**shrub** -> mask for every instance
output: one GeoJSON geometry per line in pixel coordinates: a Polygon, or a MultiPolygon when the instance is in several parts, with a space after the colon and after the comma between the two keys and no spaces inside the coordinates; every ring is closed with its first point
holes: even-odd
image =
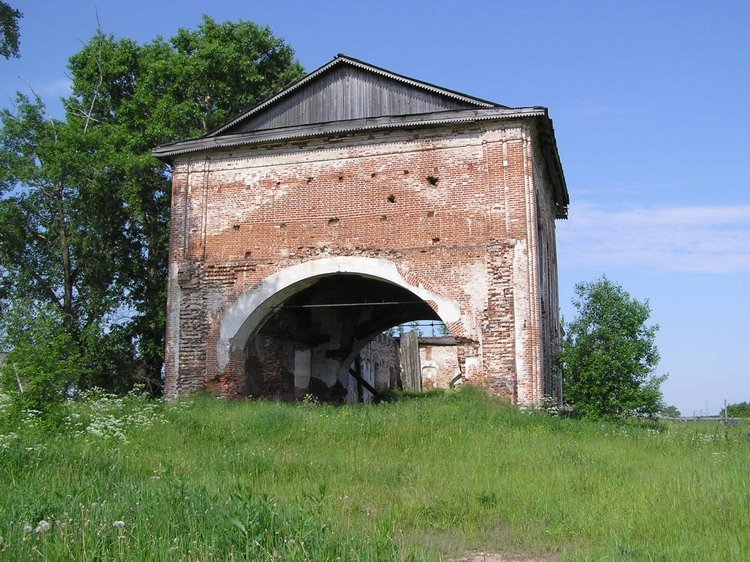
{"type": "Polygon", "coordinates": [[[0,368],[0,382],[2,389],[8,396],[14,408],[20,411],[31,409],[46,413],[59,406],[72,386],[82,375],[81,360],[78,348],[69,333],[62,328],[61,318],[51,310],[37,310],[32,314],[24,314],[22,318],[18,313],[19,307],[14,307],[13,311],[3,322],[5,346],[9,349],[5,362],[0,368]]]}
{"type": "Polygon", "coordinates": [[[579,316],[566,327],[567,331],[561,355],[565,397],[576,413],[593,418],[611,418],[633,416],[653,416],[662,408],[660,386],[667,376],[656,377],[652,374],[659,357],[654,340],[658,326],[646,326],[651,312],[647,302],[641,302],[633,298],[620,286],[603,277],[596,282],[578,284],[575,289],[578,299],[573,302],[579,316]]]}

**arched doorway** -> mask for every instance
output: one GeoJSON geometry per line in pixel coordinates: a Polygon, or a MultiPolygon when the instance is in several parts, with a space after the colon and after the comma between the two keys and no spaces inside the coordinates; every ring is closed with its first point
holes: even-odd
{"type": "Polygon", "coordinates": [[[365,346],[388,328],[416,320],[432,320],[446,323],[459,321],[460,317],[458,303],[419,286],[408,283],[390,261],[366,258],[327,258],[282,271],[263,282],[257,289],[240,298],[223,317],[219,353],[222,345],[228,347],[227,358],[231,353],[233,369],[241,369],[247,395],[294,401],[310,394],[321,401],[339,402],[352,401],[352,366],[357,364],[357,356],[365,346]]]}

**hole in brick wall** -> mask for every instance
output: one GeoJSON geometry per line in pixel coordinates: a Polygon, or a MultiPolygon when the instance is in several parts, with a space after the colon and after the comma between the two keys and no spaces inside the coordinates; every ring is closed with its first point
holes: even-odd
{"type": "Polygon", "coordinates": [[[248,259],[252,257],[252,252],[250,251],[246,251],[244,255],[245,259],[248,259]]]}
{"type": "Polygon", "coordinates": [[[314,177],[311,176],[306,178],[307,179],[307,183],[311,183],[313,181],[314,177]]]}
{"type": "Polygon", "coordinates": [[[287,227],[286,223],[281,223],[280,222],[279,227],[281,230],[288,228],[287,227]]]}
{"type": "Polygon", "coordinates": [[[238,230],[240,229],[240,225],[239,224],[235,224],[234,226],[233,224],[233,228],[234,230],[238,230]]]}
{"type": "Polygon", "coordinates": [[[427,213],[427,217],[430,218],[434,217],[435,215],[435,211],[428,211],[427,213]]]}
{"type": "Polygon", "coordinates": [[[281,184],[281,182],[280,181],[276,181],[276,186],[280,186],[281,184]]]}
{"type": "Polygon", "coordinates": [[[433,176],[431,175],[426,178],[428,182],[429,183],[434,186],[438,184],[439,180],[440,179],[435,176],[433,176]]]}
{"type": "Polygon", "coordinates": [[[433,237],[431,240],[432,244],[435,244],[439,242],[440,240],[440,238],[438,237],[433,237]]]}
{"type": "Polygon", "coordinates": [[[378,173],[374,172],[372,173],[371,174],[371,178],[374,178],[378,175],[376,174],[378,173]]]}
{"type": "Polygon", "coordinates": [[[344,180],[344,176],[343,175],[339,175],[338,177],[338,181],[342,182],[344,180]]]}
{"type": "Polygon", "coordinates": [[[328,220],[328,224],[330,225],[334,225],[339,223],[340,221],[341,220],[337,217],[333,217],[328,220]]]}
{"type": "Polygon", "coordinates": [[[410,173],[409,170],[404,170],[403,173],[404,175],[408,175],[410,173]]]}
{"type": "Polygon", "coordinates": [[[387,215],[381,215],[380,220],[380,221],[385,222],[383,221],[387,221],[387,215]]]}
{"type": "Polygon", "coordinates": [[[387,201],[390,203],[395,203],[396,201],[396,199],[395,195],[391,194],[387,197],[387,201]]]}

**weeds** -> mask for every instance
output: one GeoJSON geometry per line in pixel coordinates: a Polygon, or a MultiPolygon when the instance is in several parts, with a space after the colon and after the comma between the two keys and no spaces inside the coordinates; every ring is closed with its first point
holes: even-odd
{"type": "Polygon", "coordinates": [[[470,388],[384,404],[335,407],[311,403],[226,402],[200,397],[168,406],[134,394],[123,399],[94,392],[71,403],[63,424],[51,433],[33,412],[15,427],[0,426],[0,558],[102,559],[391,560],[431,560],[479,551],[520,553],[532,559],[539,553],[570,559],[741,560],[750,554],[750,443],[743,428],[704,424],[648,427],[552,417],[539,412],[521,412],[470,388]]]}

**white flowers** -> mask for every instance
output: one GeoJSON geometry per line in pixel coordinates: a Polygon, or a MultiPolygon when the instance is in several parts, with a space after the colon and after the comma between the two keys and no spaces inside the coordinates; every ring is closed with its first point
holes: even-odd
{"type": "Polygon", "coordinates": [[[32,532],[33,528],[30,524],[28,524],[28,523],[24,525],[23,529],[25,533],[29,533],[32,532]]]}
{"type": "Polygon", "coordinates": [[[144,428],[164,420],[164,416],[160,403],[149,399],[137,389],[122,398],[99,389],[90,389],[82,392],[74,404],[75,408],[66,420],[66,426],[78,436],[95,439],[120,441],[124,443],[128,442],[126,434],[129,430],[136,428],[144,428]]]}
{"type": "Polygon", "coordinates": [[[10,442],[18,438],[18,436],[15,432],[11,432],[7,434],[0,434],[0,449],[8,449],[10,445],[10,442]]]}
{"type": "Polygon", "coordinates": [[[35,530],[36,533],[40,533],[45,532],[51,529],[51,524],[45,520],[40,520],[35,530]]]}
{"type": "Polygon", "coordinates": [[[126,524],[125,523],[124,521],[116,521],[112,523],[112,526],[116,528],[124,528],[126,524]]]}

